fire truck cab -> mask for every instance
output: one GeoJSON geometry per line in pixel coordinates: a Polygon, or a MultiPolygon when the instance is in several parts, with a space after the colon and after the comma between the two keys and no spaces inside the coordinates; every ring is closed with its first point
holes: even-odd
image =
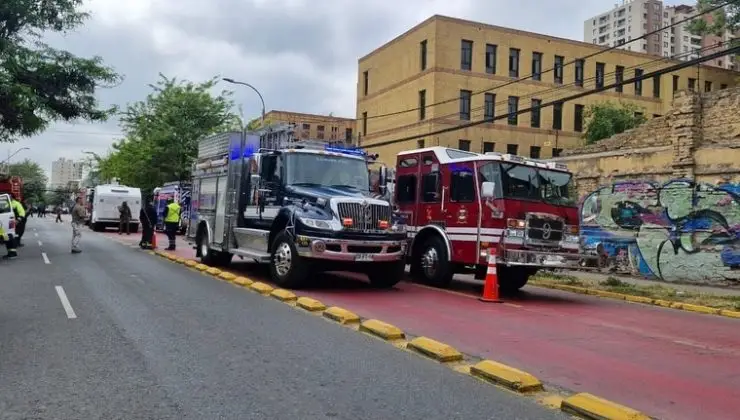
{"type": "Polygon", "coordinates": [[[569,198],[569,187],[572,175],[564,164],[524,158],[520,156],[491,152],[483,154],[436,146],[401,152],[397,156],[394,204],[406,223],[410,242],[408,253],[412,276],[418,281],[442,287],[447,286],[455,273],[474,272],[479,280],[485,276],[489,252],[496,250],[501,291],[518,291],[539,268],[576,268],[584,256],[579,254],[579,223],[576,203],[569,198]]]}

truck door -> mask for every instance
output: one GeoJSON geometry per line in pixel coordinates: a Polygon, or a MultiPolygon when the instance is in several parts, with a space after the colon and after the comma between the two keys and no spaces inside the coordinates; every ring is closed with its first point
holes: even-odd
{"type": "Polygon", "coordinates": [[[277,154],[264,154],[259,156],[259,164],[257,165],[259,172],[259,176],[250,175],[250,185],[252,185],[248,204],[244,213],[245,220],[247,227],[269,229],[280,208],[280,190],[282,183],[281,156],[277,154]]]}
{"type": "Polygon", "coordinates": [[[455,244],[453,248],[453,260],[471,264],[477,263],[479,232],[478,226],[480,211],[480,205],[477,199],[476,190],[476,175],[473,161],[447,165],[443,174],[444,182],[449,188],[444,195],[444,217],[448,233],[455,244]]]}
{"type": "Polygon", "coordinates": [[[416,214],[417,225],[421,227],[430,224],[436,224],[443,227],[445,226],[445,220],[443,216],[443,202],[442,198],[444,189],[443,188],[442,175],[440,165],[432,151],[421,153],[421,156],[419,199],[416,214]]]}
{"type": "Polygon", "coordinates": [[[420,164],[418,155],[404,155],[398,157],[397,167],[398,167],[397,187],[391,192],[393,205],[398,207],[399,213],[404,217],[404,221],[412,230],[421,224],[418,217],[417,201],[418,201],[419,170],[420,164]]]}

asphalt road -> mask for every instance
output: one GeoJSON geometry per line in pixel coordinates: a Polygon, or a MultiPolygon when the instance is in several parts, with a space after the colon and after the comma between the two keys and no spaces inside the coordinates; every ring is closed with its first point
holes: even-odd
{"type": "Polygon", "coordinates": [[[70,224],[57,225],[51,220],[30,219],[20,259],[0,262],[0,418],[5,419],[335,419],[562,419],[566,416],[521,397],[490,386],[379,341],[222,282],[217,281],[85,230],[82,255],[69,254],[70,224]]]}

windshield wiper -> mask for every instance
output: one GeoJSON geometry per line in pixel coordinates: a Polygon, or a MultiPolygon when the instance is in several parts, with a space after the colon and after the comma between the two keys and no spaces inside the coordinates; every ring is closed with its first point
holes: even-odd
{"type": "Polygon", "coordinates": [[[303,186],[312,187],[321,186],[321,184],[310,182],[295,182],[297,183],[292,183],[289,185],[298,186],[303,186]]]}
{"type": "Polygon", "coordinates": [[[358,189],[358,187],[353,185],[341,184],[333,184],[335,185],[330,185],[331,188],[347,188],[358,189]]]}

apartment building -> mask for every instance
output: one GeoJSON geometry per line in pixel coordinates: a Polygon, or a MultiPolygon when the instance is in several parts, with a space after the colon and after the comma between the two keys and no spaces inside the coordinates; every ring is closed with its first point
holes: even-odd
{"type": "MultiPolygon", "coordinates": [[[[600,46],[621,48],[630,51],[636,51],[658,56],[673,57],[685,61],[694,59],[701,55],[708,55],[728,45],[722,43],[731,39],[732,35],[729,31],[722,36],[709,35],[705,36],[694,35],[689,30],[689,22],[682,23],[631,44],[627,42],[695,16],[699,13],[694,6],[687,5],[665,6],[661,0],[624,0],[610,10],[588,19],[584,23],[584,41],[600,46]]],[[[722,68],[739,70],[731,56],[705,62],[705,64],[722,68]]],[[[711,23],[712,14],[700,16],[711,23]]]]}
{"type": "Polygon", "coordinates": [[[271,110],[265,116],[265,120],[273,123],[280,122],[294,124],[297,136],[303,139],[313,139],[342,142],[354,143],[356,140],[355,119],[337,117],[330,115],[321,115],[275,110],[271,110]]]}
{"type": "Polygon", "coordinates": [[[85,166],[84,162],[80,161],[76,161],[64,158],[60,158],[52,163],[51,179],[50,184],[52,188],[67,188],[71,182],[79,182],[83,179],[85,166]]]}
{"type": "Polygon", "coordinates": [[[397,152],[420,147],[440,145],[481,152],[494,151],[541,158],[557,156],[565,149],[582,145],[586,111],[589,105],[606,101],[620,101],[637,105],[648,118],[662,115],[670,108],[674,92],[686,89],[716,90],[733,86],[738,80],[736,72],[705,66],[695,66],[655,78],[625,85],[569,102],[559,102],[554,106],[541,106],[568,96],[652,72],[680,62],[627,50],[615,50],[604,52],[605,48],[597,45],[443,16],[435,15],[362,58],[358,61],[357,128],[363,147],[380,155],[380,161],[394,165],[397,152]],[[462,124],[485,120],[491,121],[462,129],[454,129],[462,124]],[[602,53],[586,60],[575,60],[595,53],[602,53]],[[439,134],[430,134],[444,129],[452,131],[439,134]],[[526,113],[514,114],[532,108],[526,113]]]}

